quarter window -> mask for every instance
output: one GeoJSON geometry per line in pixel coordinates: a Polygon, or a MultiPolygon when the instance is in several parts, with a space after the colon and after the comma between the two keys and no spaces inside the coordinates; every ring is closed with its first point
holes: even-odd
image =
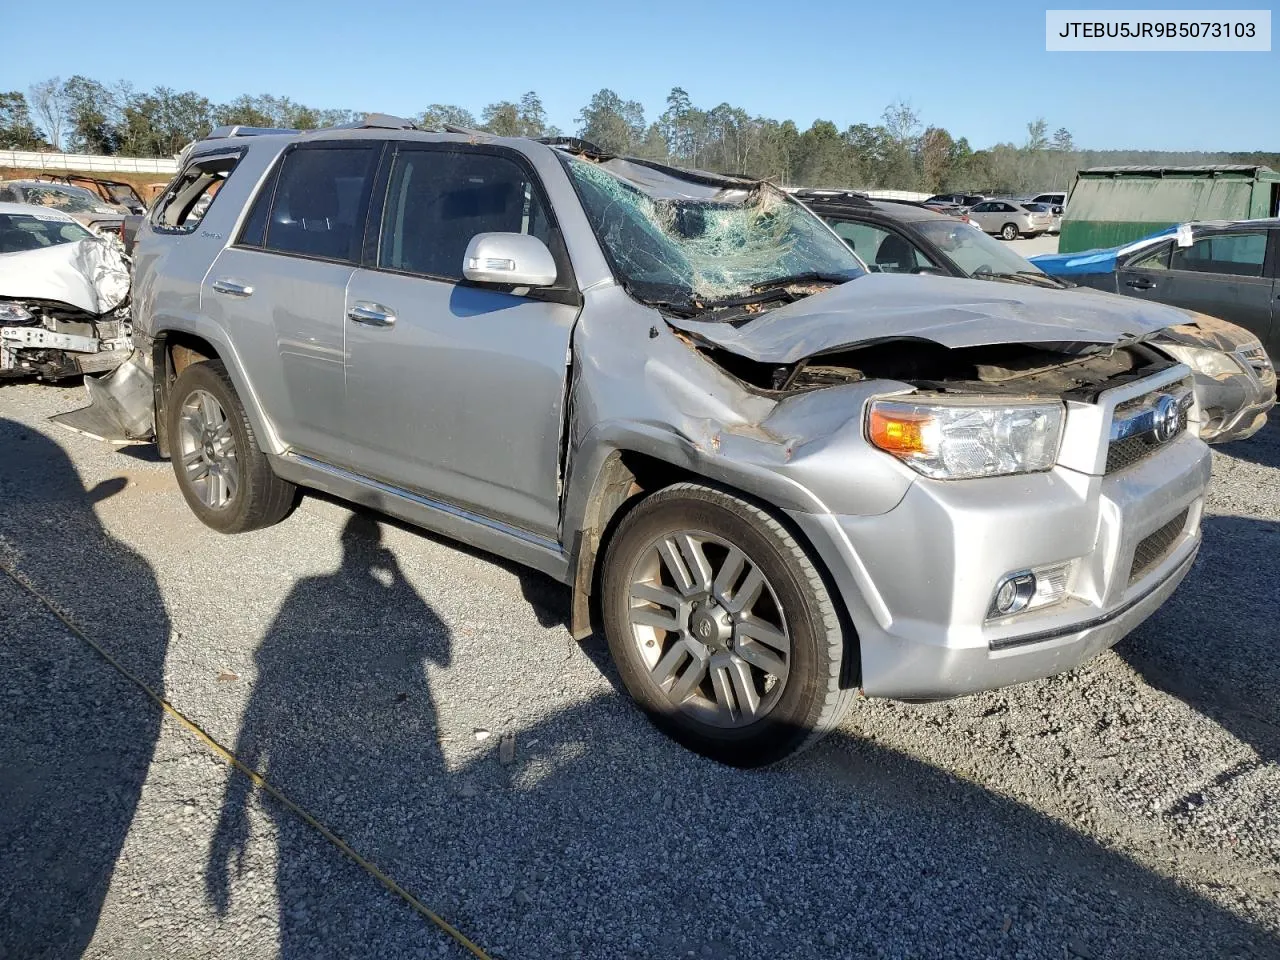
{"type": "Polygon", "coordinates": [[[205,215],[214,198],[239,161],[239,154],[195,159],[170,184],[155,206],[151,215],[153,225],[164,232],[187,233],[194,231],[205,215]]]}
{"type": "Polygon", "coordinates": [[[347,262],[358,262],[362,248],[364,227],[371,189],[379,158],[380,143],[350,145],[324,145],[299,147],[286,154],[279,175],[266,233],[265,247],[268,251],[347,262]]]}
{"type": "Polygon", "coordinates": [[[1189,247],[1175,249],[1172,258],[1172,269],[1199,272],[1257,277],[1261,277],[1265,258],[1267,237],[1265,233],[1246,233],[1215,235],[1199,239],[1189,247]]]}
{"type": "Polygon", "coordinates": [[[551,229],[546,210],[528,174],[513,160],[491,154],[467,151],[402,149],[396,156],[388,191],[379,246],[378,267],[450,280],[461,280],[465,251],[473,236],[488,232],[506,232],[532,235],[552,246],[551,229]]]}

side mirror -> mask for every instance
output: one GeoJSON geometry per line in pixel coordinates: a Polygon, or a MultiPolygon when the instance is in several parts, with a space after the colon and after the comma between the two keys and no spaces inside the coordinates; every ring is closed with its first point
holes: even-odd
{"type": "Polygon", "coordinates": [[[557,277],[557,270],[554,258],[544,242],[536,237],[523,234],[501,232],[479,233],[471,239],[464,254],[463,277],[474,282],[520,287],[547,287],[555,284],[557,277]]]}

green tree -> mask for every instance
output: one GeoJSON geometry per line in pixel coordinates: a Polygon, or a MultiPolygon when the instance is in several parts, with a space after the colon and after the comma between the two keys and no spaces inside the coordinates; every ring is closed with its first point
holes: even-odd
{"type": "Polygon", "coordinates": [[[609,153],[620,154],[630,153],[644,138],[646,127],[642,105],[636,101],[624,101],[612,90],[605,88],[594,94],[577,118],[579,125],[579,136],[609,153]]]}
{"type": "Polygon", "coordinates": [[[921,187],[931,193],[939,193],[950,178],[952,169],[958,159],[955,141],[946,130],[938,127],[928,127],[920,137],[919,152],[921,171],[921,187]]]}
{"type": "Polygon", "coordinates": [[[0,92],[0,147],[19,150],[35,150],[47,145],[43,133],[34,126],[25,94],[19,91],[0,92]]]}
{"type": "Polygon", "coordinates": [[[69,146],[74,152],[111,155],[118,150],[120,135],[118,127],[119,107],[112,92],[100,82],[77,74],[63,84],[63,95],[69,120],[69,146]]]}
{"type": "Polygon", "coordinates": [[[416,118],[417,125],[424,129],[435,129],[442,128],[446,125],[473,129],[478,126],[476,119],[472,113],[464,108],[458,106],[446,104],[430,104],[425,111],[416,118]]]}
{"type": "Polygon", "coordinates": [[[481,129],[498,136],[513,137],[521,135],[521,128],[518,105],[510,101],[501,101],[487,106],[482,111],[481,129]]]}

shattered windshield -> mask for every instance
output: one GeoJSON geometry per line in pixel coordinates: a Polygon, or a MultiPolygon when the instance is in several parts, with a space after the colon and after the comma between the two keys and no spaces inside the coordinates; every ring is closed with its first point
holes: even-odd
{"type": "Polygon", "coordinates": [[[25,202],[46,206],[72,213],[114,212],[102,199],[90,192],[79,187],[65,186],[32,185],[23,187],[25,202]]]}
{"type": "Polygon", "coordinates": [[[607,161],[610,166],[566,156],[567,166],[576,183],[588,217],[623,284],[635,297],[650,303],[690,308],[752,295],[761,289],[791,278],[840,282],[860,276],[864,272],[853,253],[814,215],[769,186],[703,184],[622,160],[607,161]]]}
{"type": "Polygon", "coordinates": [[[9,214],[0,214],[0,254],[6,254],[37,250],[56,245],[92,238],[92,233],[73,221],[41,215],[9,214]]]}

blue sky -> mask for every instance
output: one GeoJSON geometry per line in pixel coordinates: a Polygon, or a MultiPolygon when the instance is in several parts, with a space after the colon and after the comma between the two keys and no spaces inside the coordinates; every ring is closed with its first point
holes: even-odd
{"type": "MultiPolygon", "coordinates": [[[[887,103],[903,98],[930,124],[942,125],[977,148],[1006,140],[1022,143],[1027,121],[1044,115],[1051,131],[1065,125],[1081,147],[1280,151],[1280,130],[1268,109],[1280,78],[1278,53],[1049,53],[1044,50],[1044,5],[996,0],[891,2],[646,0],[628,3],[570,0],[542,4],[501,0],[404,5],[375,0],[342,4],[317,0],[258,3],[231,0],[202,8],[197,30],[173,3],[137,0],[116,14],[104,15],[101,3],[63,0],[55,16],[70,27],[50,43],[8,44],[0,65],[0,89],[22,89],[55,73],[195,90],[219,102],[243,93],[275,93],[310,105],[413,114],[432,102],[457,103],[478,114],[485,104],[533,89],[541,95],[551,122],[572,133],[578,111],[595,90],[606,86],[645,105],[648,118],[655,119],[671,86],[681,85],[705,109],[727,100],[753,114],[795,119],[802,129],[818,117],[839,125],[876,121],[887,103]]],[[[1128,0],[1126,8],[1171,8],[1179,5],[1128,0]]]]}

